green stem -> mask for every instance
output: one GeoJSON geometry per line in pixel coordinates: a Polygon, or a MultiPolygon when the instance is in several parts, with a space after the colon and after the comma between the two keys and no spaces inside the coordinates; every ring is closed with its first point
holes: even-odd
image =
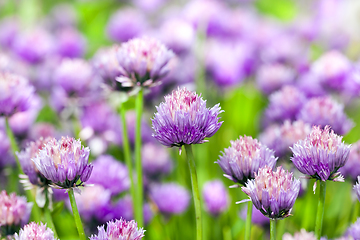
{"type": "Polygon", "coordinates": [[[81,220],[77,207],[76,203],[73,189],[72,188],[68,190],[68,193],[72,209],[75,222],[77,229],[79,234],[80,240],[86,240],[86,237],[81,220]]]}
{"type": "Polygon", "coordinates": [[[276,224],[277,220],[275,219],[270,219],[270,240],[276,240],[276,224]]]}
{"type": "Polygon", "coordinates": [[[326,181],[320,181],[320,191],[318,204],[316,220],[315,227],[315,234],[318,240],[320,239],[322,231],[323,218],[324,212],[325,199],[326,191],[326,181]]]}
{"type": "Polygon", "coordinates": [[[135,218],[139,227],[143,226],[143,191],[142,172],[141,149],[142,142],[141,135],[141,122],[143,107],[143,89],[141,88],[137,95],[135,104],[136,110],[136,117],[135,140],[135,163],[137,178],[136,199],[134,200],[135,206],[135,218]]]}
{"type": "Polygon", "coordinates": [[[49,201],[50,203],[48,196],[48,191],[46,188],[44,191],[46,201],[45,204],[44,208],[42,208],[42,212],[44,221],[45,222],[47,223],[47,227],[51,228],[54,233],[54,237],[57,238],[59,238],[58,237],[55,226],[53,222],[53,221],[50,209],[49,208],[49,201]]]}
{"type": "Polygon", "coordinates": [[[355,223],[359,215],[360,203],[357,199],[356,200],[353,206],[353,210],[351,216],[351,223],[355,223]]]}
{"type": "Polygon", "coordinates": [[[245,240],[250,240],[251,232],[251,223],[252,213],[253,205],[252,201],[249,201],[248,204],[247,210],[247,214],[245,228],[245,240]]]}
{"type": "Polygon", "coordinates": [[[10,141],[10,144],[12,152],[16,161],[17,167],[18,167],[18,171],[22,174],[23,174],[23,172],[18,158],[16,152],[19,152],[19,149],[17,144],[16,141],[15,137],[11,129],[9,124],[9,120],[7,116],[5,119],[6,123],[6,132],[8,137],[10,141]]]}
{"type": "Polygon", "coordinates": [[[134,183],[133,174],[133,169],[131,156],[131,152],[128,135],[126,117],[126,110],[123,104],[121,103],[119,107],[119,109],[123,126],[122,136],[123,138],[123,148],[126,165],[127,165],[129,174],[130,182],[130,191],[133,201],[135,201],[136,197],[135,187],[134,183]]]}
{"type": "Polygon", "coordinates": [[[284,218],[285,219],[280,219],[282,220],[278,222],[277,231],[278,229],[277,234],[277,239],[282,239],[282,237],[285,231],[285,223],[286,219],[284,218]]]}
{"type": "Polygon", "coordinates": [[[196,223],[197,240],[201,240],[202,238],[202,228],[201,207],[200,196],[197,177],[195,162],[193,154],[191,145],[186,144],[184,145],[187,156],[188,163],[191,176],[192,189],[195,209],[196,223]]]}

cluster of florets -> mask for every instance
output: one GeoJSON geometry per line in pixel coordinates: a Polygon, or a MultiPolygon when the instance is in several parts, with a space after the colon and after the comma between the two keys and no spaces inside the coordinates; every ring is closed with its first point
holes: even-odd
{"type": "Polygon", "coordinates": [[[46,227],[46,226],[47,225],[42,223],[38,224],[34,222],[31,222],[23,227],[18,234],[16,232],[14,236],[15,240],[56,240],[58,239],[54,237],[54,233],[51,229],[46,227]]]}

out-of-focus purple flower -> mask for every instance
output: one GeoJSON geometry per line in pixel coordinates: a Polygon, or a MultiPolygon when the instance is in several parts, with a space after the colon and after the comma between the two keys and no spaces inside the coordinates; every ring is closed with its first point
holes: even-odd
{"type": "Polygon", "coordinates": [[[14,192],[9,195],[7,193],[4,189],[0,194],[0,228],[1,232],[5,232],[5,235],[11,235],[15,233],[23,224],[27,223],[28,219],[29,219],[32,206],[32,203],[28,203],[25,197],[17,196],[14,192]]]}
{"type": "Polygon", "coordinates": [[[115,80],[116,77],[121,75],[119,62],[117,61],[117,57],[116,53],[119,46],[115,45],[114,46],[106,48],[102,48],[97,51],[93,58],[92,63],[93,66],[98,74],[102,77],[104,81],[108,84],[114,89],[118,90],[122,87],[120,85],[118,88],[117,84],[121,84],[115,80]]]}
{"type": "Polygon", "coordinates": [[[150,187],[150,197],[152,201],[156,204],[160,212],[164,214],[180,214],[184,212],[188,207],[191,197],[187,189],[175,183],[163,183],[159,184],[155,184],[150,187]]]}
{"type": "Polygon", "coordinates": [[[315,97],[323,96],[327,94],[327,93],[321,84],[318,78],[315,74],[311,72],[306,72],[308,73],[301,74],[298,78],[296,84],[297,88],[301,90],[308,98],[315,97]]]}
{"type": "Polygon", "coordinates": [[[344,108],[343,104],[338,103],[328,96],[312,98],[305,103],[299,113],[297,118],[312,125],[320,125],[321,127],[325,127],[325,125],[330,125],[331,127],[337,134],[344,135],[348,133],[354,125],[353,121],[348,118],[344,112],[344,108]]]}
{"type": "Polygon", "coordinates": [[[124,8],[126,9],[121,9],[115,12],[110,18],[107,27],[107,33],[110,38],[115,41],[120,42],[125,42],[135,37],[141,36],[145,31],[147,27],[147,22],[143,14],[139,11],[135,9],[131,8],[124,8]]]}
{"type": "Polygon", "coordinates": [[[35,123],[30,130],[28,137],[29,139],[35,141],[40,138],[53,137],[55,137],[56,132],[55,128],[52,124],[44,122],[37,122],[39,123],[35,123]]]}
{"type": "Polygon", "coordinates": [[[153,136],[162,144],[169,147],[175,146],[180,148],[185,144],[198,144],[206,142],[205,138],[213,136],[215,134],[222,124],[219,120],[218,114],[222,112],[218,103],[210,109],[206,107],[206,102],[199,95],[184,88],[182,89],[178,88],[176,91],[174,90],[171,95],[165,96],[165,102],[161,103],[157,108],[157,112],[152,120],[153,128],[154,132],[153,136]]]}
{"type": "Polygon", "coordinates": [[[154,178],[158,178],[160,176],[167,174],[171,171],[172,167],[172,162],[168,152],[164,147],[158,144],[154,143],[147,143],[143,145],[142,150],[142,164],[144,173],[150,177],[154,178]]]}
{"type": "Polygon", "coordinates": [[[67,57],[72,58],[78,58],[83,56],[86,50],[86,40],[84,36],[74,28],[73,28],[67,27],[69,28],[63,28],[57,32],[56,37],[56,52],[61,56],[65,58],[67,57]]]}
{"type": "Polygon", "coordinates": [[[13,162],[13,157],[10,152],[10,141],[5,131],[6,130],[4,130],[0,128],[0,143],[1,141],[0,148],[0,169],[1,169],[5,166],[13,162]]]}
{"type": "Polygon", "coordinates": [[[343,175],[345,178],[349,178],[354,182],[356,182],[357,178],[357,176],[360,176],[360,141],[356,141],[358,142],[351,144],[351,147],[349,156],[348,160],[344,166],[339,169],[339,170],[343,175]]]}
{"type": "Polygon", "coordinates": [[[308,124],[300,120],[299,121],[291,122],[287,120],[281,125],[272,125],[265,129],[265,131],[259,136],[259,140],[271,149],[275,151],[275,155],[279,157],[283,157],[287,155],[286,154],[291,152],[290,147],[297,142],[306,138],[306,137],[311,131],[311,126],[308,124]]]}
{"type": "Polygon", "coordinates": [[[360,95],[360,63],[356,63],[352,70],[347,76],[344,86],[343,92],[347,95],[349,95],[353,97],[359,97],[360,95]]]}
{"type": "Polygon", "coordinates": [[[265,111],[265,118],[267,123],[272,123],[276,122],[281,123],[285,120],[289,120],[294,121],[306,100],[305,95],[297,88],[293,86],[283,86],[279,91],[272,93],[269,97],[269,104],[265,111]]]}
{"type": "Polygon", "coordinates": [[[0,116],[10,116],[17,112],[21,112],[29,109],[31,105],[31,97],[33,99],[35,88],[29,84],[27,80],[21,76],[13,74],[7,73],[0,73],[0,116]]]}
{"type": "Polygon", "coordinates": [[[94,167],[93,171],[90,178],[89,177],[88,183],[98,184],[111,191],[111,194],[115,195],[120,193],[129,189],[130,183],[127,167],[122,163],[118,161],[109,155],[104,155],[99,157],[92,163],[94,167]]]}
{"type": "MultiPolygon", "coordinates": [[[[301,229],[300,232],[296,232],[293,237],[291,234],[287,233],[284,234],[282,238],[282,240],[315,240],[317,239],[314,233],[312,232],[308,232],[304,229],[301,229]]],[[[323,239],[322,237],[321,239],[323,239]]]]}
{"type": "Polygon", "coordinates": [[[266,94],[270,94],[275,91],[281,88],[282,86],[293,83],[294,79],[295,79],[295,75],[294,71],[290,68],[282,64],[277,63],[274,63],[270,64],[264,64],[259,67],[257,72],[256,75],[256,83],[259,89],[266,94]]]}
{"type": "Polygon", "coordinates": [[[353,186],[353,190],[354,190],[357,197],[360,202],[360,176],[358,176],[357,179],[357,183],[353,186]]]}
{"type": "MultiPolygon", "coordinates": [[[[134,145],[135,143],[135,125],[136,115],[135,111],[127,111],[126,114],[126,120],[128,135],[130,144],[134,145]]],[[[150,142],[154,140],[152,136],[151,137],[152,131],[152,130],[148,123],[146,122],[144,118],[143,118],[141,122],[141,135],[142,141],[143,143],[150,142]]]]}
{"type": "MultiPolygon", "coordinates": [[[[269,218],[265,216],[261,213],[261,211],[256,208],[253,207],[252,212],[251,222],[254,224],[261,225],[259,226],[269,225],[270,223],[269,218]]],[[[247,217],[247,206],[245,207],[243,207],[240,213],[240,217],[245,221],[247,217]]]]}
{"type": "Polygon", "coordinates": [[[360,234],[360,218],[358,218],[356,222],[351,225],[347,230],[345,234],[345,236],[349,238],[350,239],[348,240],[353,239],[355,240],[359,238],[360,234]]]}
{"type": "Polygon", "coordinates": [[[256,139],[254,139],[250,136],[240,136],[240,138],[234,141],[230,141],[231,145],[229,148],[227,148],[222,152],[223,156],[219,156],[220,158],[217,162],[225,174],[223,175],[227,178],[235,182],[244,185],[249,180],[255,178],[255,174],[261,167],[268,166],[272,168],[275,166],[277,158],[274,155],[274,151],[269,149],[268,147],[262,144],[256,139]]]}
{"type": "Polygon", "coordinates": [[[168,0],[132,0],[133,4],[138,8],[146,12],[150,12],[151,13],[156,11],[160,9],[168,0]]]}
{"type": "Polygon", "coordinates": [[[323,55],[313,63],[311,70],[318,78],[325,88],[333,89],[334,90],[341,91],[344,87],[345,82],[347,77],[352,69],[352,64],[348,58],[338,51],[334,50],[326,53],[323,55]]]}
{"type": "Polygon", "coordinates": [[[152,86],[156,81],[160,80],[166,76],[170,70],[169,65],[169,61],[174,57],[174,53],[156,39],[147,37],[140,38],[136,38],[122,44],[117,51],[117,58],[120,65],[121,76],[115,79],[124,87],[136,87],[134,86],[147,87],[152,86]]]}
{"type": "Polygon", "coordinates": [[[41,222],[39,224],[35,222],[31,222],[23,227],[20,231],[19,233],[15,233],[14,238],[16,240],[30,240],[34,239],[39,240],[56,240],[58,239],[54,237],[54,233],[51,229],[46,227],[46,225],[41,222]]]}
{"type": "Polygon", "coordinates": [[[54,138],[48,141],[45,145],[32,160],[41,174],[48,180],[52,181],[52,186],[66,189],[81,186],[88,180],[94,167],[88,162],[90,151],[88,147],[84,148],[81,144],[80,140],[76,140],[73,138],[67,137],[63,137],[58,141],[54,138]]]}
{"type": "Polygon", "coordinates": [[[293,154],[291,160],[300,172],[318,180],[324,181],[328,180],[339,181],[344,181],[344,180],[338,169],[344,166],[349,156],[350,150],[350,146],[342,142],[342,136],[336,135],[327,124],[323,130],[318,126],[313,126],[311,133],[303,140],[300,140],[291,147],[293,154]]]}
{"type": "Polygon", "coordinates": [[[5,18],[1,20],[0,25],[0,45],[6,49],[7,48],[11,48],[11,47],[19,32],[19,24],[17,19],[13,17],[8,17],[10,18],[5,18]]]}
{"type": "Polygon", "coordinates": [[[290,216],[291,211],[300,190],[300,181],[293,178],[293,173],[286,171],[280,167],[277,168],[276,172],[273,172],[272,167],[265,166],[265,167],[259,169],[258,173],[255,173],[255,179],[250,180],[246,183],[246,187],[242,187],[243,192],[249,196],[255,207],[263,213],[263,214],[271,219],[282,219],[290,216]]]}
{"type": "Polygon", "coordinates": [[[227,191],[222,181],[218,180],[213,180],[215,181],[209,181],[204,184],[203,189],[203,197],[205,205],[206,210],[211,214],[216,216],[217,215],[223,212],[228,209],[229,203],[229,196],[227,191]]]}
{"type": "Polygon", "coordinates": [[[22,59],[27,62],[31,64],[37,64],[41,62],[48,56],[54,52],[55,45],[54,40],[48,32],[47,33],[44,29],[38,28],[23,33],[18,35],[14,41],[12,47],[14,52],[22,59]]]}
{"type": "Polygon", "coordinates": [[[141,229],[143,228],[138,229],[137,224],[134,220],[128,222],[128,221],[121,219],[120,220],[110,221],[107,224],[106,231],[104,227],[105,226],[98,227],[98,235],[92,235],[89,240],[100,240],[117,239],[122,240],[120,239],[133,240],[139,240],[143,238],[145,230],[141,229]]]}

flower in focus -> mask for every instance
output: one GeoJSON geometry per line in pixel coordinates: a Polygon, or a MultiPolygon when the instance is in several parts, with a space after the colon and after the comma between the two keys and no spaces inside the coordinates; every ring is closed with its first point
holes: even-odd
{"type": "Polygon", "coordinates": [[[168,152],[164,147],[158,144],[153,143],[149,142],[149,143],[144,144],[142,148],[142,164],[144,173],[148,176],[152,178],[159,178],[160,176],[168,174],[171,171],[172,167],[172,162],[168,152]]]}
{"type": "Polygon", "coordinates": [[[357,142],[352,144],[351,143],[351,147],[349,156],[348,160],[344,166],[339,169],[339,170],[344,177],[347,178],[349,178],[353,181],[351,182],[356,182],[357,178],[357,176],[360,176],[360,141],[357,142]]]}
{"type": "Polygon", "coordinates": [[[354,190],[357,197],[360,202],[360,176],[358,176],[357,181],[358,182],[354,185],[353,190],[354,190]]]}
{"type": "Polygon", "coordinates": [[[160,212],[164,214],[180,214],[184,212],[187,208],[189,204],[191,198],[188,190],[181,186],[175,183],[164,183],[160,184],[155,184],[150,187],[150,197],[154,202],[157,206],[160,212]]]}
{"type": "Polygon", "coordinates": [[[300,172],[318,180],[324,181],[328,180],[339,181],[344,181],[344,180],[338,169],[344,165],[348,159],[350,151],[350,146],[342,142],[342,136],[336,135],[327,125],[323,130],[318,126],[313,126],[311,133],[303,140],[300,140],[291,147],[293,154],[291,160],[300,172]]]}
{"type": "Polygon", "coordinates": [[[353,240],[351,239],[357,240],[359,238],[360,234],[360,218],[358,218],[357,221],[348,228],[345,234],[346,238],[347,236],[349,240],[353,240]]]}
{"type": "Polygon", "coordinates": [[[121,239],[132,240],[139,240],[143,238],[144,236],[144,232],[145,232],[142,228],[138,229],[137,224],[134,220],[130,221],[127,221],[122,219],[118,220],[117,219],[114,221],[110,221],[107,223],[107,227],[105,231],[104,226],[98,227],[98,235],[92,235],[89,240],[101,240],[116,239],[123,240],[121,239]]]}
{"type": "Polygon", "coordinates": [[[31,222],[23,227],[20,231],[18,235],[16,232],[14,236],[15,240],[56,240],[55,236],[54,238],[54,233],[51,229],[46,227],[46,224],[44,224],[40,222],[40,224],[34,223],[36,222],[31,222]]]}
{"type": "Polygon", "coordinates": [[[213,180],[215,181],[209,181],[203,185],[203,197],[205,204],[206,210],[211,214],[216,216],[217,215],[223,212],[228,208],[229,204],[229,196],[224,185],[222,181],[218,180],[213,180]]]}
{"type": "Polygon", "coordinates": [[[277,168],[276,172],[273,172],[271,167],[266,166],[259,169],[258,173],[255,173],[255,179],[250,180],[246,183],[246,187],[242,187],[243,192],[249,196],[255,207],[263,213],[263,214],[271,219],[282,219],[290,216],[291,211],[300,190],[300,181],[293,178],[293,174],[286,171],[280,167],[277,168]]]}
{"type": "Polygon", "coordinates": [[[235,182],[240,184],[245,185],[248,180],[255,178],[255,174],[261,167],[268,166],[272,168],[275,166],[277,159],[274,155],[274,151],[262,144],[256,139],[254,139],[250,136],[240,136],[240,138],[234,141],[230,141],[231,145],[230,147],[225,149],[223,154],[217,162],[221,168],[225,172],[224,176],[229,179],[235,182]]]}
{"type": "Polygon", "coordinates": [[[88,162],[90,151],[88,147],[84,148],[81,144],[80,140],[76,140],[73,138],[67,137],[63,137],[58,141],[54,138],[50,139],[32,160],[41,174],[47,179],[51,181],[53,187],[66,189],[81,186],[88,180],[94,167],[88,162]]]}
{"type": "Polygon", "coordinates": [[[206,102],[199,95],[184,88],[182,89],[178,88],[178,90],[172,92],[172,94],[165,96],[165,102],[161,103],[157,108],[157,112],[152,120],[153,128],[155,132],[153,135],[160,143],[166,146],[171,147],[175,146],[181,148],[182,145],[187,144],[198,144],[206,142],[205,138],[213,136],[223,123],[218,121],[219,119],[218,114],[222,112],[218,104],[210,109],[206,107],[206,102]]]}
{"type": "MultiPolygon", "coordinates": [[[[282,238],[282,240],[315,240],[317,239],[313,232],[308,232],[304,229],[301,229],[300,232],[295,233],[293,237],[290,233],[285,233],[282,238]]],[[[323,239],[322,237],[321,239],[323,239]]]]}
{"type": "Polygon", "coordinates": [[[115,79],[124,87],[133,87],[137,86],[144,87],[150,87],[157,81],[166,76],[170,70],[168,62],[174,57],[174,53],[161,43],[153,38],[146,37],[136,38],[122,44],[117,51],[117,58],[120,66],[121,76],[115,79]]]}

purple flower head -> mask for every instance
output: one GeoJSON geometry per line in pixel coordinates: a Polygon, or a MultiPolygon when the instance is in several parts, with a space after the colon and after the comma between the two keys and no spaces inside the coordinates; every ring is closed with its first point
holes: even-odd
{"type": "MultiPolygon", "coordinates": [[[[269,218],[265,216],[261,213],[261,211],[256,208],[253,208],[252,213],[251,221],[254,225],[255,224],[262,226],[265,226],[270,224],[269,218]]],[[[240,213],[240,217],[245,221],[247,217],[247,206],[245,207],[243,207],[240,213]]]]}
{"type": "Polygon", "coordinates": [[[8,195],[4,189],[0,194],[0,232],[5,231],[7,235],[14,234],[15,231],[28,221],[32,207],[32,203],[28,203],[25,197],[17,196],[14,192],[8,195]],[[9,231],[14,231],[12,232],[6,232],[9,231]]]}
{"type": "Polygon", "coordinates": [[[164,214],[180,214],[184,212],[188,207],[191,197],[187,189],[175,183],[163,183],[161,184],[155,184],[150,187],[150,197],[157,206],[160,212],[164,214]]]}
{"type": "Polygon", "coordinates": [[[258,87],[262,92],[266,94],[270,94],[275,91],[279,89],[284,85],[293,83],[293,82],[295,78],[295,74],[293,70],[286,66],[282,64],[276,63],[272,63],[274,64],[265,64],[259,67],[259,68],[256,74],[256,83],[258,87]]]}
{"type": "Polygon", "coordinates": [[[31,106],[31,99],[33,98],[35,89],[30,85],[26,79],[18,75],[7,73],[0,73],[0,116],[10,116],[17,112],[27,111],[31,106]]]}
{"type": "MultiPolygon", "coordinates": [[[[126,120],[128,135],[130,143],[130,144],[134,145],[135,143],[135,125],[136,115],[135,111],[130,110],[132,111],[126,111],[126,120]]],[[[141,134],[142,142],[149,142],[154,141],[153,137],[151,136],[152,132],[152,129],[144,118],[142,118],[141,123],[141,134]]]]}
{"type": "Polygon", "coordinates": [[[279,157],[283,157],[290,153],[291,153],[290,147],[294,144],[300,140],[305,139],[307,135],[311,132],[311,126],[308,124],[300,120],[293,122],[287,120],[281,125],[272,125],[266,128],[264,132],[259,136],[259,140],[271,149],[275,150],[275,155],[279,157]]]}
{"type": "Polygon", "coordinates": [[[245,185],[248,180],[255,178],[255,174],[261,167],[268,166],[272,168],[275,166],[277,158],[274,155],[274,151],[269,149],[268,147],[262,144],[256,139],[254,139],[250,136],[240,136],[240,138],[234,141],[230,141],[231,145],[229,148],[227,148],[222,152],[223,156],[218,156],[221,158],[215,163],[218,163],[225,174],[223,175],[227,178],[235,182],[240,184],[245,185]]]}
{"type": "Polygon", "coordinates": [[[31,222],[23,227],[20,231],[19,233],[15,233],[14,238],[17,240],[57,240],[54,236],[54,232],[49,228],[46,227],[46,224],[41,223],[39,224],[35,222],[31,222]]]}
{"type": "Polygon", "coordinates": [[[327,93],[321,84],[319,80],[318,76],[311,72],[307,72],[307,73],[302,74],[298,77],[296,85],[308,98],[314,97],[318,97],[326,95],[327,93]]]}
{"type": "Polygon", "coordinates": [[[348,75],[345,84],[344,82],[344,87],[343,92],[347,95],[349,95],[353,97],[359,97],[360,95],[360,63],[356,63],[352,70],[348,75]]]}
{"type": "Polygon", "coordinates": [[[353,190],[354,190],[357,197],[360,202],[360,176],[358,176],[357,179],[357,183],[353,186],[353,190]]]}
{"type": "Polygon", "coordinates": [[[344,84],[348,75],[351,71],[352,67],[352,63],[348,60],[346,56],[339,52],[334,50],[326,53],[313,63],[311,70],[319,79],[323,86],[327,88],[335,90],[340,91],[344,88],[344,84]]]}
{"type": "Polygon", "coordinates": [[[172,162],[168,152],[163,146],[156,143],[151,143],[151,142],[143,145],[142,150],[142,164],[144,173],[148,176],[152,178],[158,178],[159,176],[168,174],[171,171],[172,167],[172,162]]]}
{"type": "Polygon", "coordinates": [[[197,144],[206,142],[205,138],[213,136],[215,134],[222,124],[219,120],[218,114],[222,112],[219,103],[210,109],[206,107],[206,102],[199,95],[184,88],[182,89],[179,88],[170,95],[165,96],[165,102],[161,103],[157,108],[157,112],[152,120],[153,128],[155,132],[153,135],[160,143],[166,146],[171,147],[175,146],[180,147],[185,144],[197,144]]]}
{"type": "Polygon", "coordinates": [[[52,124],[44,122],[37,122],[39,123],[35,123],[30,130],[28,138],[34,141],[40,138],[53,137],[54,137],[56,133],[56,129],[55,128],[52,124]]]}
{"type": "Polygon", "coordinates": [[[265,111],[265,118],[267,122],[277,122],[281,123],[288,119],[292,121],[295,120],[297,115],[301,109],[306,100],[305,96],[300,90],[293,86],[283,86],[279,91],[272,93],[269,97],[269,105],[265,111]]]}
{"type": "Polygon", "coordinates": [[[298,119],[302,120],[312,125],[320,125],[322,128],[326,125],[330,125],[331,127],[337,134],[344,135],[350,131],[354,124],[353,121],[348,118],[344,112],[344,108],[343,104],[338,103],[329,97],[327,95],[323,97],[311,98],[304,104],[298,115],[298,119]]]}
{"type": "Polygon", "coordinates": [[[107,27],[107,33],[110,38],[115,41],[120,42],[125,42],[133,38],[141,36],[145,31],[147,27],[147,22],[143,14],[139,11],[135,9],[129,8],[124,8],[126,9],[121,9],[115,12],[110,18],[107,27]]]}
{"type": "MultiPolygon", "coordinates": [[[[312,232],[308,232],[304,229],[301,229],[300,232],[295,233],[293,237],[291,234],[287,233],[284,234],[282,240],[315,240],[317,239],[314,233],[312,232]]],[[[321,239],[323,239],[322,237],[321,239]]]]}
{"type": "Polygon", "coordinates": [[[145,12],[149,12],[151,13],[156,11],[164,5],[168,0],[133,0],[133,4],[138,8],[145,12]]]}
{"type": "Polygon", "coordinates": [[[104,155],[97,158],[93,163],[94,168],[90,178],[89,177],[88,183],[98,184],[109,190],[110,190],[111,194],[115,195],[125,191],[129,189],[130,183],[127,167],[122,163],[118,161],[109,155],[104,155]]]}
{"type": "Polygon", "coordinates": [[[105,226],[98,227],[98,235],[92,235],[89,240],[110,240],[114,239],[123,240],[139,240],[143,238],[145,230],[141,229],[143,228],[138,229],[137,224],[134,220],[130,221],[127,221],[122,219],[118,220],[113,221],[108,221],[107,226],[106,231],[104,227],[105,226]]]}
{"type": "Polygon", "coordinates": [[[347,230],[345,234],[346,238],[347,236],[349,240],[353,239],[356,240],[359,238],[360,234],[360,218],[358,218],[356,222],[351,225],[347,230]]]}
{"type": "Polygon", "coordinates": [[[50,16],[54,26],[57,30],[59,28],[70,27],[75,27],[78,22],[76,10],[75,11],[74,6],[69,3],[61,3],[57,4],[51,9],[50,16]]]}
{"type": "Polygon", "coordinates": [[[353,181],[351,182],[356,182],[357,178],[357,176],[360,176],[360,141],[356,141],[358,142],[352,144],[351,147],[349,156],[348,160],[344,166],[339,169],[339,170],[344,177],[347,178],[349,178],[353,181]]]}
{"type": "Polygon", "coordinates": [[[14,40],[18,34],[19,30],[19,24],[18,20],[14,17],[9,17],[7,18],[3,18],[0,23],[0,45],[4,48],[11,48],[12,45],[14,40]]]}
{"type": "Polygon", "coordinates": [[[160,80],[166,76],[170,70],[169,61],[174,57],[174,53],[161,43],[155,39],[147,37],[143,37],[141,38],[136,38],[122,44],[118,49],[117,54],[117,58],[120,65],[121,74],[122,75],[115,80],[121,83],[122,87],[133,87],[137,86],[148,87],[152,85],[157,81],[160,80]]]}
{"type": "Polygon", "coordinates": [[[81,144],[80,140],[75,140],[74,138],[66,137],[62,137],[59,141],[53,138],[46,143],[45,145],[32,160],[41,174],[48,180],[52,182],[53,187],[66,189],[81,186],[88,180],[93,169],[93,165],[88,164],[88,160],[90,152],[89,148],[84,148],[81,144]]]}
{"type": "Polygon", "coordinates": [[[246,187],[242,187],[243,192],[249,196],[255,207],[263,213],[263,214],[271,219],[282,219],[290,216],[291,211],[300,190],[300,181],[293,178],[292,172],[285,171],[281,166],[277,168],[276,172],[273,172],[272,167],[265,166],[265,167],[259,169],[258,173],[255,173],[255,179],[250,180],[246,183],[246,187]]]}
{"type": "Polygon", "coordinates": [[[10,141],[5,131],[6,130],[1,129],[1,126],[0,129],[0,143],[1,141],[0,148],[0,170],[5,166],[9,164],[10,163],[14,162],[13,156],[11,155],[10,148],[10,141]]]}
{"type": "Polygon", "coordinates": [[[59,30],[56,37],[57,37],[57,42],[56,46],[57,46],[56,52],[62,57],[67,58],[65,57],[72,58],[78,58],[83,56],[86,50],[86,40],[84,36],[74,28],[69,27],[67,28],[63,28],[59,30]]]}
{"type": "Polygon", "coordinates": [[[213,180],[215,181],[209,181],[203,185],[203,198],[205,203],[205,207],[208,212],[213,215],[218,215],[223,212],[226,211],[229,205],[229,196],[227,191],[222,181],[218,180],[213,180]]]}
{"type": "Polygon", "coordinates": [[[327,124],[323,130],[318,126],[313,126],[311,133],[303,140],[300,140],[291,147],[293,154],[291,160],[300,172],[318,180],[324,181],[328,180],[343,181],[343,177],[337,172],[339,168],[344,166],[349,156],[350,150],[350,146],[343,143],[342,140],[342,136],[336,135],[327,124]]]}

